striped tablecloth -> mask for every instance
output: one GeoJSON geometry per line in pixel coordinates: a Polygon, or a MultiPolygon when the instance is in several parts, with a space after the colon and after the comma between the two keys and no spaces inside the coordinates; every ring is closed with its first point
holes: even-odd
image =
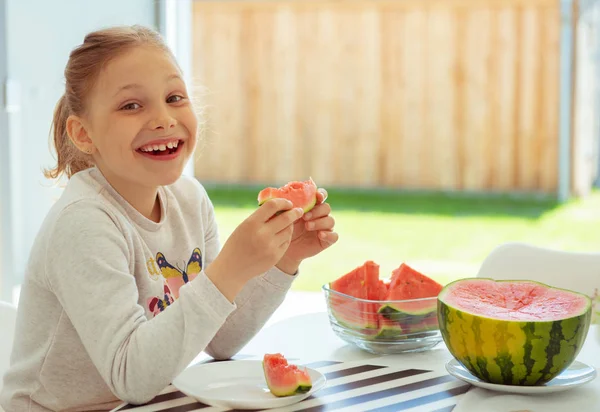
{"type": "MultiPolygon", "coordinates": [[[[320,371],[327,377],[327,386],[312,396],[296,404],[284,408],[270,409],[270,411],[285,412],[300,411],[307,412],[330,411],[348,412],[367,411],[393,412],[402,411],[451,412],[462,395],[468,390],[470,386],[446,373],[445,370],[433,370],[387,366],[382,362],[376,362],[380,358],[351,362],[321,361],[305,364],[320,371]]],[[[114,410],[140,412],[152,411],[171,412],[180,412],[199,411],[208,412],[227,411],[227,409],[208,406],[185,395],[171,385],[148,404],[138,406],[124,405],[114,410]]]]}

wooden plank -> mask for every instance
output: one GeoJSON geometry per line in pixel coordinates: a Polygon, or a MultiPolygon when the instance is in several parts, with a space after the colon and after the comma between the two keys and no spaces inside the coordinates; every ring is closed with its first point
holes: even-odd
{"type": "Polygon", "coordinates": [[[494,144],[489,146],[493,149],[493,155],[489,158],[493,171],[490,186],[499,190],[512,190],[515,179],[514,137],[516,134],[516,124],[514,120],[514,113],[516,109],[517,79],[515,68],[518,64],[517,53],[519,40],[517,26],[517,11],[512,8],[506,8],[495,15],[496,22],[494,26],[493,37],[493,53],[490,85],[492,106],[491,135],[494,144]]]}
{"type": "Polygon", "coordinates": [[[540,157],[541,162],[540,167],[544,172],[541,177],[540,186],[543,192],[555,192],[558,187],[558,151],[559,145],[558,134],[559,126],[558,122],[559,116],[559,79],[560,56],[560,17],[558,9],[544,9],[542,19],[545,25],[545,46],[540,49],[544,50],[541,64],[543,68],[542,74],[543,84],[542,88],[544,92],[541,125],[543,133],[542,153],[540,157]]]}
{"type": "Polygon", "coordinates": [[[382,83],[381,106],[381,128],[382,132],[379,169],[381,178],[380,184],[393,187],[402,185],[405,180],[403,173],[402,158],[403,146],[405,139],[403,124],[405,117],[402,104],[403,94],[407,79],[403,71],[404,65],[403,61],[404,57],[405,31],[405,13],[398,11],[390,11],[383,14],[381,20],[381,79],[382,83]]]}
{"type": "Polygon", "coordinates": [[[397,165],[401,170],[401,185],[409,188],[418,188],[422,187],[421,175],[423,158],[421,152],[425,138],[425,121],[424,117],[425,97],[425,59],[424,46],[422,41],[424,28],[426,23],[426,12],[422,10],[411,10],[405,14],[402,37],[404,41],[402,49],[402,70],[399,74],[403,80],[401,109],[403,113],[402,134],[403,138],[402,149],[398,156],[397,165]]]}
{"type": "Polygon", "coordinates": [[[519,176],[518,185],[519,189],[529,190],[536,189],[536,173],[539,163],[537,156],[538,126],[535,122],[539,108],[538,94],[539,84],[537,80],[540,75],[540,64],[538,56],[539,42],[539,17],[536,9],[528,8],[523,10],[521,17],[521,52],[519,57],[520,67],[519,103],[520,116],[517,125],[518,129],[518,149],[517,168],[519,176]]]}
{"type": "Polygon", "coordinates": [[[348,101],[353,103],[354,117],[343,122],[351,126],[352,130],[349,134],[355,140],[349,145],[352,149],[351,164],[341,165],[340,170],[349,168],[353,172],[346,174],[352,178],[347,184],[357,184],[361,186],[372,186],[378,184],[378,169],[377,162],[379,157],[381,128],[381,112],[380,108],[382,87],[381,80],[381,69],[379,20],[380,14],[376,9],[367,6],[361,13],[353,13],[354,17],[350,26],[346,28],[346,34],[354,46],[348,49],[352,56],[353,63],[344,69],[349,75],[354,94],[353,99],[348,101]]]}
{"type": "Polygon", "coordinates": [[[457,133],[454,122],[458,108],[454,103],[458,87],[455,81],[454,69],[457,52],[456,23],[455,15],[451,10],[442,8],[438,10],[431,10],[428,14],[427,33],[426,62],[424,67],[427,78],[425,95],[426,99],[426,116],[427,132],[425,137],[423,151],[428,154],[425,165],[423,186],[429,188],[455,189],[459,182],[458,158],[454,149],[457,144],[457,133]]]}
{"type": "Polygon", "coordinates": [[[273,130],[264,146],[271,156],[268,163],[273,166],[267,173],[267,179],[279,183],[285,183],[291,180],[304,180],[304,177],[295,175],[294,168],[295,155],[298,144],[296,120],[297,86],[297,69],[298,49],[296,27],[296,19],[293,11],[289,8],[283,8],[274,13],[274,24],[272,36],[273,46],[270,65],[272,69],[272,76],[270,80],[272,86],[273,98],[270,104],[270,113],[264,121],[272,124],[273,130]]]}
{"type": "Polygon", "coordinates": [[[490,59],[490,34],[491,14],[490,10],[477,10],[467,14],[466,25],[466,35],[465,54],[466,62],[465,103],[463,109],[467,114],[468,121],[464,124],[465,152],[465,164],[463,180],[465,189],[478,191],[485,189],[490,169],[487,164],[486,145],[490,138],[489,133],[489,123],[490,109],[487,91],[488,75],[488,59],[490,59]]]}

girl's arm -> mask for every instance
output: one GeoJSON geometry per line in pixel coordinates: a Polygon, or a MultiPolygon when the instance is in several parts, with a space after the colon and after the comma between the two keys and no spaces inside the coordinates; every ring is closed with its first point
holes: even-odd
{"type": "MultiPolygon", "coordinates": [[[[229,359],[251,340],[264,325],[283,301],[296,275],[289,275],[274,267],[264,274],[248,281],[241,291],[234,300],[236,308],[230,315],[206,348],[206,353],[216,359],[229,359]]],[[[209,266],[221,249],[218,229],[212,204],[208,201],[207,231],[205,235],[206,255],[205,267],[209,266]]]]}
{"type": "MultiPolygon", "coordinates": [[[[142,306],[138,305],[139,295],[134,274],[135,266],[134,249],[144,247],[139,240],[121,228],[117,220],[99,204],[89,201],[80,201],[64,210],[57,219],[47,246],[46,273],[48,284],[62,305],[65,317],[71,322],[96,368],[114,394],[124,401],[139,404],[149,401],[163,389],[201,352],[209,345],[235,308],[202,272],[193,281],[181,288],[179,298],[158,316],[148,319],[142,306]]],[[[230,330],[229,325],[218,340],[229,351],[237,343],[235,334],[230,345],[225,343],[230,330]]],[[[268,309],[261,309],[254,305],[248,305],[263,318],[274,304],[269,302],[268,309]]],[[[250,287],[260,294],[267,280],[258,280],[259,287],[250,287]]],[[[247,337],[255,327],[246,326],[242,335],[247,337]]],[[[238,322],[245,321],[246,315],[238,316],[229,321],[238,322]]]]}

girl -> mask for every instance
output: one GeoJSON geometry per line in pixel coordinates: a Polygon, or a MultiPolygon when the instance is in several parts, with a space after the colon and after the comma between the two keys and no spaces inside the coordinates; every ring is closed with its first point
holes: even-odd
{"type": "Polygon", "coordinates": [[[149,402],[202,351],[218,359],[231,357],[253,337],[283,300],[303,259],[316,255],[338,240],[324,190],[318,193],[318,205],[305,215],[282,198],[265,203],[238,226],[221,249],[212,205],[203,187],[195,180],[181,174],[195,147],[199,124],[175,59],[156,32],[135,25],[92,32],[71,54],[65,70],[66,89],[55,110],[52,135],[58,156],[58,166],[47,173],[49,177],[69,176],[67,187],[43,223],[33,247],[20,300],[17,329],[9,372],[5,375],[0,404],[9,412],[58,410],[81,411],[112,409],[122,400],[137,404],[149,402]]]}

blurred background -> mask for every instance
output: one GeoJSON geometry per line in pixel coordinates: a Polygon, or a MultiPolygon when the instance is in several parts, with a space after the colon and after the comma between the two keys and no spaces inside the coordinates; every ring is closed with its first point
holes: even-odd
{"type": "Polygon", "coordinates": [[[371,259],[380,264],[382,279],[403,262],[443,283],[461,277],[475,276],[481,262],[493,248],[507,241],[521,241],[570,251],[598,251],[600,247],[600,104],[600,0],[237,0],[101,0],[0,0],[0,72],[4,101],[0,116],[1,159],[0,204],[0,292],[3,300],[15,299],[33,240],[50,206],[60,194],[60,186],[43,178],[42,169],[54,163],[48,141],[53,108],[64,89],[63,70],[71,49],[81,43],[86,32],[114,24],[143,24],[160,30],[177,56],[205,120],[202,143],[185,173],[196,176],[207,188],[215,206],[223,241],[255,208],[259,189],[311,177],[328,192],[340,239],[331,249],[304,263],[293,289],[317,292],[321,286],[371,259]]]}

